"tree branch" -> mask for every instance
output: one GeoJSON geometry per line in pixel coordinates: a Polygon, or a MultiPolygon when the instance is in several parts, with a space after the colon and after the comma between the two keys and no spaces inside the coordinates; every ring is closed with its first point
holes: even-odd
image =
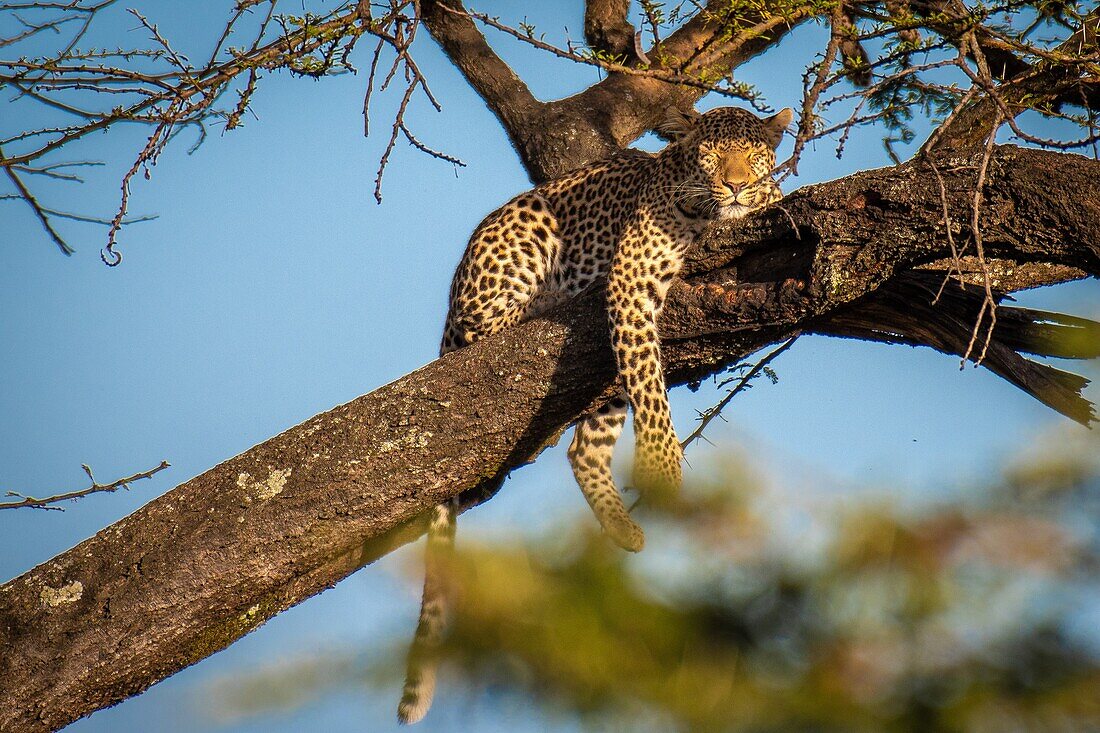
{"type": "Polygon", "coordinates": [[[515,133],[529,125],[542,105],[531,93],[524,82],[492,49],[465,10],[461,0],[424,0],[421,4],[421,20],[447,55],[498,118],[511,137],[518,151],[522,149],[522,145],[515,133]]]}
{"type": "Polygon", "coordinates": [[[116,491],[121,488],[129,489],[130,484],[139,480],[149,478],[171,465],[166,461],[162,461],[159,465],[147,470],[102,485],[96,481],[88,465],[82,464],[83,469],[92,483],[86,488],[40,498],[29,496],[13,491],[7,491],[5,495],[9,497],[17,497],[16,501],[0,503],[0,510],[27,507],[63,511],[63,507],[57,506],[60,502],[82,498],[93,493],[108,493],[116,491]]]}
{"type": "MultiPolygon", "coordinates": [[[[755,7],[733,18],[722,15],[723,9],[730,10],[730,4],[712,1],[681,27],[661,42],[659,54],[650,49],[646,54],[655,65],[688,75],[721,78],[731,75],[735,69],[773,46],[799,24],[814,15],[809,8],[798,8],[785,13],[772,9],[771,3],[755,7]],[[736,24],[736,31],[727,33],[727,24],[736,24]]],[[[661,123],[669,106],[689,107],[706,93],[701,88],[672,84],[654,79],[611,74],[602,82],[561,103],[570,108],[600,110],[600,117],[596,119],[611,145],[621,148],[661,123]]]]}
{"type": "MultiPolygon", "coordinates": [[[[575,96],[546,103],[536,102],[511,69],[495,55],[475,26],[470,14],[458,0],[431,0],[422,4],[422,20],[442,47],[500,119],[532,180],[539,183],[594,161],[610,157],[663,120],[668,106],[690,106],[708,91],[702,86],[683,84],[676,80],[698,77],[725,78],[740,64],[769,48],[798,23],[812,15],[809,9],[796,9],[784,15],[762,7],[734,17],[724,16],[729,4],[713,0],[660,43],[660,54],[649,51],[651,66],[636,73],[610,73],[606,79],[575,96]]],[[[605,8],[610,15],[613,3],[605,8]]]]}
{"type": "MultiPolygon", "coordinates": [[[[443,357],[393,383],[306,421],[185,483],[69,551],[0,587],[0,730],[51,730],[131,695],[226,646],[277,613],[313,595],[420,532],[422,512],[451,496],[473,491],[521,464],[611,388],[615,380],[601,292],[591,292],[550,314],[443,357]]],[[[685,282],[675,283],[662,326],[667,373],[673,385],[698,380],[796,331],[844,332],[860,309],[913,268],[948,257],[938,185],[925,163],[862,173],[793,193],[778,207],[733,226],[719,225],[701,239],[685,282]]],[[[998,149],[989,167],[981,225],[989,256],[1018,262],[1045,263],[1100,275],[1100,163],[1079,156],[1007,147],[998,149]]],[[[969,211],[974,159],[941,160],[947,205],[952,212],[969,211]]],[[[905,313],[909,298],[891,307],[890,327],[879,334],[908,343],[922,342],[905,313]]],[[[1013,329],[1007,346],[1044,351],[1041,324],[1013,329]]],[[[957,215],[958,237],[968,236],[968,217],[957,215]]]]}
{"type": "Polygon", "coordinates": [[[634,52],[635,40],[635,28],[626,20],[631,0],[589,0],[585,3],[584,26],[585,42],[593,49],[629,60],[637,59],[634,52]]]}

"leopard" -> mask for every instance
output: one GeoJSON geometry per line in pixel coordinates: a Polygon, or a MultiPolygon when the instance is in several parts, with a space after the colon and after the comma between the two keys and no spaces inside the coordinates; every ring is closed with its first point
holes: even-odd
{"type": "MultiPolygon", "coordinates": [[[[657,154],[630,149],[548,181],[517,196],[487,216],[474,231],[454,274],[440,350],[443,355],[541,314],[605,280],[610,336],[621,392],[577,421],[567,455],[574,477],[604,532],[621,548],[635,553],[644,547],[644,532],[632,519],[611,473],[612,452],[631,409],[636,447],[631,484],[642,495],[667,496],[677,491],[682,481],[682,449],[673,426],[661,360],[658,322],[671,284],[697,237],[715,220],[738,220],[783,198],[773,178],[777,148],[794,113],[788,108],[764,119],[743,108],[721,107],[703,113],[671,107],[659,131],[671,141],[657,154]]],[[[398,714],[401,723],[416,723],[426,714],[434,694],[438,656],[447,614],[446,554],[453,547],[457,506],[452,502],[434,507],[429,524],[422,603],[398,714]]]]}

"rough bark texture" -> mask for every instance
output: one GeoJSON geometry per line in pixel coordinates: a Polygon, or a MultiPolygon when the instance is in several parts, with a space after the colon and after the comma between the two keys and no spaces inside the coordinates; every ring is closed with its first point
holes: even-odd
{"type": "Polygon", "coordinates": [[[592,48],[618,56],[634,58],[635,29],[627,20],[631,0],[590,0],[586,3],[584,19],[584,34],[586,43],[592,48]]]}
{"type": "MultiPolygon", "coordinates": [[[[0,587],[0,731],[50,731],[135,693],[220,649],[276,614],[329,586],[419,532],[418,518],[425,509],[520,465],[611,387],[614,376],[600,292],[591,292],[551,314],[447,356],[363,397],[323,413],[190,480],[71,550],[0,587]]],[[[931,303],[906,313],[905,303],[890,303],[913,286],[913,269],[947,255],[939,188],[929,172],[916,162],[810,187],[739,226],[719,226],[702,239],[685,282],[675,285],[662,327],[670,383],[693,382],[788,334],[808,330],[957,349],[920,331],[931,303]]],[[[1026,266],[1003,270],[1004,290],[1100,272],[1100,164],[1080,156],[1003,147],[991,162],[982,224],[987,253],[1026,266]]],[[[975,160],[942,160],[953,230],[960,241],[967,236],[975,160]]],[[[1068,347],[1030,343],[1022,326],[1003,339],[1015,348],[1054,354],[1068,347]]]]}

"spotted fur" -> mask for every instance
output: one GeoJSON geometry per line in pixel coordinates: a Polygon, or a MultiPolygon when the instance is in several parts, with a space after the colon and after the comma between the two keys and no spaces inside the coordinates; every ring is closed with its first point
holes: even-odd
{"type": "MultiPolygon", "coordinates": [[[[657,155],[632,151],[582,168],[521,194],[488,216],[474,232],[453,279],[441,353],[452,351],[542,312],[606,276],[611,340],[624,393],[577,423],[568,455],[576,480],[607,535],[625,550],[638,551],[644,546],[644,533],[630,517],[611,475],[611,453],[624,424],[628,405],[632,408],[636,445],[632,484],[642,492],[671,493],[680,488],[682,452],[672,424],[661,363],[657,323],[670,284],[697,235],[714,219],[736,219],[780,199],[783,194],[769,176],[775,164],[775,149],[792,116],[789,109],[764,120],[743,109],[719,108],[702,115],[673,112],[665,129],[675,140],[657,155]]],[[[413,723],[426,713],[435,686],[435,657],[444,622],[446,595],[439,556],[451,548],[455,514],[450,506],[438,509],[429,534],[427,568],[420,621],[409,659],[409,670],[398,718],[413,723]]]]}

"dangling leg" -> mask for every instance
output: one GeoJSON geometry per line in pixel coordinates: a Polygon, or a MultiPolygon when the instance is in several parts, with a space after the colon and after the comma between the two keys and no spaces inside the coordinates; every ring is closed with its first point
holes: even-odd
{"type": "Polygon", "coordinates": [[[577,423],[568,456],[575,477],[587,501],[603,528],[615,543],[624,549],[636,552],[644,547],[644,534],[641,528],[631,519],[612,477],[611,468],[612,453],[625,421],[627,406],[626,397],[618,396],[591,415],[577,423]]]}
{"type": "Polygon", "coordinates": [[[421,607],[417,629],[408,654],[406,679],[398,710],[398,720],[404,724],[415,723],[424,717],[432,702],[439,660],[439,650],[447,620],[449,605],[450,576],[455,534],[455,510],[452,502],[435,506],[428,531],[425,559],[425,576],[421,607]]]}
{"type": "Polygon", "coordinates": [[[672,423],[660,354],[660,341],[657,323],[669,285],[680,268],[682,260],[675,243],[643,218],[624,233],[608,276],[608,307],[611,330],[611,339],[619,374],[632,409],[636,448],[633,476],[633,486],[659,500],[669,498],[679,490],[682,480],[682,451],[672,423]]]}
{"type": "Polygon", "coordinates": [[[675,497],[681,485],[683,452],[673,427],[660,358],[656,325],[646,322],[638,331],[641,335],[642,345],[622,349],[622,362],[629,365],[621,371],[632,406],[636,449],[631,485],[658,503],[675,497]]]}

